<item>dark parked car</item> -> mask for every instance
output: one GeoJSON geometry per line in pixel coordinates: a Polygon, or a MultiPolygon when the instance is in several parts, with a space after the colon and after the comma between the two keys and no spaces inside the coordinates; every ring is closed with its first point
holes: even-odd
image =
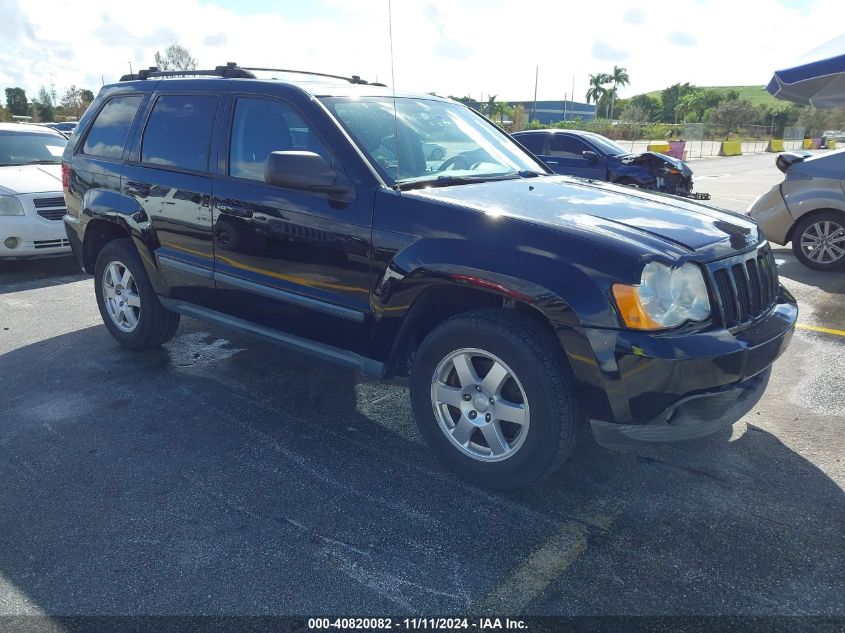
{"type": "Polygon", "coordinates": [[[79,124],[76,122],[58,122],[54,123],[49,123],[41,124],[47,127],[51,128],[64,134],[69,137],[77,126],[79,124]]]}
{"type": "Polygon", "coordinates": [[[535,482],[555,470],[573,450],[578,424],[589,418],[597,441],[608,446],[691,439],[728,427],[755,405],[766,387],[772,364],[789,343],[797,315],[796,302],[779,283],[770,248],[750,218],[685,201],[616,186],[555,176],[493,124],[460,103],[427,95],[399,94],[356,78],[328,83],[255,79],[250,71],[231,65],[174,79],[151,70],[103,88],[83,118],[63,157],[67,233],[83,269],[95,276],[96,300],[107,329],[125,347],[141,350],[161,345],[175,334],[181,315],[207,320],[380,377],[409,376],[412,405],[421,433],[441,460],[467,478],[482,485],[509,489],[535,482]],[[421,132],[436,127],[466,150],[435,167],[426,160],[421,132]]]}
{"type": "Polygon", "coordinates": [[[655,152],[632,153],[608,138],[591,132],[564,130],[530,130],[516,133],[512,136],[542,160],[556,173],[623,184],[683,196],[688,195],[693,190],[692,170],[681,160],[655,152]]]}

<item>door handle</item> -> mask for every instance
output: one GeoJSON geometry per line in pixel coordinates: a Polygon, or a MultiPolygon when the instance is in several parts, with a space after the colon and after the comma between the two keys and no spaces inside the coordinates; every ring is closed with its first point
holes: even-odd
{"type": "Polygon", "coordinates": [[[127,181],[125,184],[124,189],[127,194],[142,197],[148,197],[151,189],[151,185],[142,182],[132,181],[127,181]]]}
{"type": "Polygon", "coordinates": [[[247,218],[253,217],[253,211],[245,206],[229,203],[217,203],[216,208],[218,212],[238,217],[247,218]]]}
{"type": "Polygon", "coordinates": [[[548,164],[559,165],[560,163],[559,161],[555,160],[546,160],[545,162],[548,164]]]}

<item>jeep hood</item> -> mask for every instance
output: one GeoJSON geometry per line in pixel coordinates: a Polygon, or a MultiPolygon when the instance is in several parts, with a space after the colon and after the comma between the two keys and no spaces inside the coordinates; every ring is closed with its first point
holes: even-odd
{"type": "Polygon", "coordinates": [[[505,216],[605,240],[609,238],[639,245],[642,249],[677,257],[693,253],[705,259],[720,258],[758,243],[762,239],[755,222],[745,217],[677,197],[593,181],[562,176],[507,180],[414,190],[402,194],[422,197],[477,210],[493,216],[505,216]]]}
{"type": "Polygon", "coordinates": [[[0,194],[9,195],[46,192],[56,192],[62,190],[61,177],[61,165],[42,165],[0,166],[0,194]]]}

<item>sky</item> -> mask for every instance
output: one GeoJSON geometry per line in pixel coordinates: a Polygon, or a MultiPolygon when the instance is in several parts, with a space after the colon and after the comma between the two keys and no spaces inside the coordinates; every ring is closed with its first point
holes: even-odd
{"type": "Polygon", "coordinates": [[[0,99],[5,100],[4,87],[22,86],[30,98],[52,83],[59,96],[72,84],[95,91],[130,70],[152,65],[154,53],[175,42],[188,47],[204,68],[234,60],[244,66],[294,68],[361,77],[396,85],[397,89],[486,99],[490,94],[507,101],[532,100],[538,67],[538,99],[560,99],[573,95],[583,102],[590,73],[610,72],[614,65],[626,68],[632,83],[619,91],[622,98],[685,81],[698,85],[765,85],[774,70],[790,66],[795,59],[845,31],[845,0],[707,0],[570,2],[562,0],[391,0],[346,0],[73,0],[0,0],[0,99]],[[393,65],[391,69],[391,22],[393,37],[393,65]]]}

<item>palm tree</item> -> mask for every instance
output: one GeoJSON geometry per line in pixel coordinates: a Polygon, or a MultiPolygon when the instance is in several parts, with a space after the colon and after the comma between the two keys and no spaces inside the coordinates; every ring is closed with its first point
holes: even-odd
{"type": "Polygon", "coordinates": [[[611,81],[608,74],[604,73],[600,73],[589,76],[589,82],[590,86],[585,96],[588,105],[591,101],[595,102],[598,110],[598,104],[607,95],[607,89],[603,86],[611,81]]]}
{"type": "Polygon", "coordinates": [[[704,92],[700,90],[695,90],[685,94],[679,99],[675,109],[676,113],[676,124],[679,116],[682,123],[685,119],[689,112],[694,111],[700,120],[702,113],[706,106],[706,96],[704,92]]]}
{"type": "Polygon", "coordinates": [[[626,69],[615,65],[610,75],[607,75],[608,83],[612,83],[614,92],[611,96],[610,111],[610,117],[612,120],[616,92],[620,86],[625,86],[630,84],[629,76],[626,69]]]}
{"type": "Polygon", "coordinates": [[[485,108],[484,113],[489,119],[493,120],[494,117],[498,110],[499,106],[498,102],[496,100],[497,95],[488,95],[488,99],[485,108]]]}

